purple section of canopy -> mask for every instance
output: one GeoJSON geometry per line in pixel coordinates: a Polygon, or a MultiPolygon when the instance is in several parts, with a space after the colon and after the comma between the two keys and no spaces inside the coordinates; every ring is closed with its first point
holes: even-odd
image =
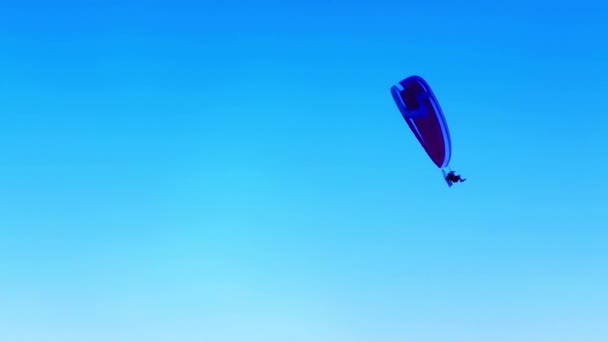
{"type": "Polygon", "coordinates": [[[420,76],[412,76],[405,79],[395,86],[391,88],[391,92],[395,101],[408,125],[418,140],[437,167],[442,168],[447,167],[450,161],[451,155],[451,142],[448,127],[438,102],[428,84],[420,76]]]}

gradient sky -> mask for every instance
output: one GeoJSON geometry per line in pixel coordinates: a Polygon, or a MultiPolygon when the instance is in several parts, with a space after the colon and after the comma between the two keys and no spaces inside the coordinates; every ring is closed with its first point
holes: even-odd
{"type": "Polygon", "coordinates": [[[284,1],[4,1],[0,5],[0,340],[4,342],[195,342],[475,342],[608,341],[608,139],[608,43],[608,6],[599,2],[514,1],[496,5],[481,2],[312,0],[288,3],[284,1]],[[413,73],[424,77],[433,88],[445,112],[453,140],[452,167],[469,179],[449,189],[404,122],[390,96],[390,86],[413,73]]]}

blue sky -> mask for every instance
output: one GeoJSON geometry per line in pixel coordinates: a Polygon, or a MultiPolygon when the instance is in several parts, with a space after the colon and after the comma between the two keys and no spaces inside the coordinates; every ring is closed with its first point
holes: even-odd
{"type": "Polygon", "coordinates": [[[40,2],[2,2],[0,14],[0,340],[9,342],[136,341],[385,341],[437,342],[442,341],[605,341],[608,337],[607,165],[608,45],[602,43],[608,30],[608,8],[599,2],[516,2],[493,6],[483,3],[376,1],[367,4],[341,0],[287,4],[277,1],[142,2],[138,1],[40,2]],[[449,189],[402,119],[388,91],[395,82],[412,74],[423,76],[433,88],[445,112],[453,140],[452,167],[470,180],[449,189]]]}

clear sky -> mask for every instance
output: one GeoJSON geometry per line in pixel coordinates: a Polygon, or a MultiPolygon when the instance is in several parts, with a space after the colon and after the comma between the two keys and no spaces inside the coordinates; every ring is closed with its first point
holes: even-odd
{"type": "Polygon", "coordinates": [[[601,2],[512,1],[505,3],[442,1],[219,1],[7,1],[0,2],[0,340],[4,342],[136,342],[140,341],[221,342],[439,342],[566,341],[605,342],[608,338],[608,139],[608,8],[601,2]],[[449,189],[404,122],[390,96],[390,86],[413,73],[427,79],[444,109],[453,139],[452,167],[469,179],[449,189]]]}

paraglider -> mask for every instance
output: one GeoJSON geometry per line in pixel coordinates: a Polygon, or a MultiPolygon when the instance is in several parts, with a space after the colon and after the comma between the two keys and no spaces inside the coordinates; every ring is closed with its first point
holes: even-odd
{"type": "Polygon", "coordinates": [[[409,127],[432,161],[436,166],[442,170],[444,178],[450,187],[457,182],[462,182],[466,180],[455,174],[449,167],[452,151],[451,140],[449,130],[441,108],[435,96],[427,82],[421,76],[410,76],[391,87],[391,93],[398,108],[409,127]]]}
{"type": "Polygon", "coordinates": [[[456,175],[454,171],[451,171],[446,174],[445,171],[443,171],[444,177],[446,180],[449,186],[451,187],[453,183],[466,181],[466,179],[463,179],[460,175],[456,175]]]}

